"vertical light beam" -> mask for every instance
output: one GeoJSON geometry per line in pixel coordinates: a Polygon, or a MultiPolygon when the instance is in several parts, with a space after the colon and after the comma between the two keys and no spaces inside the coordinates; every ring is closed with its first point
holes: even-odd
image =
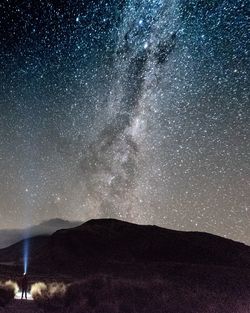
{"type": "Polygon", "coordinates": [[[29,240],[28,238],[24,240],[23,245],[23,255],[24,269],[24,273],[27,273],[28,268],[28,264],[29,250],[29,240]]]}

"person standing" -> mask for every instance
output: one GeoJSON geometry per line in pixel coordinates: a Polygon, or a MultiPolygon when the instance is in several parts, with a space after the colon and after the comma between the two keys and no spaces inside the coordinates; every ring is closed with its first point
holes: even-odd
{"type": "Polygon", "coordinates": [[[25,273],[24,272],[21,284],[22,290],[22,294],[21,298],[22,300],[24,295],[27,300],[28,281],[27,274],[25,273]]]}

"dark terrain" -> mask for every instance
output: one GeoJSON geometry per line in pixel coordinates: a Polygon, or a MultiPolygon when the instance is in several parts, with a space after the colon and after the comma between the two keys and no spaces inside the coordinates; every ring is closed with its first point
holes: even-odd
{"type": "Polygon", "coordinates": [[[0,230],[0,249],[3,248],[7,247],[27,237],[31,237],[41,235],[50,235],[56,231],[57,230],[61,229],[65,229],[75,227],[81,224],[81,222],[73,221],[69,221],[58,218],[48,220],[41,223],[37,225],[35,225],[25,229],[4,229],[0,230]]]}
{"type": "MultiPolygon", "coordinates": [[[[141,313],[146,312],[193,313],[235,313],[250,313],[250,247],[237,242],[206,233],[173,231],[154,226],[138,225],[111,219],[91,220],[75,228],[64,230],[59,230],[50,236],[38,236],[30,239],[30,250],[29,273],[33,283],[38,280],[47,282],[56,281],[73,282],[66,297],[72,312],[79,312],[74,310],[74,305],[79,306],[82,298],[86,300],[82,312],[98,312],[98,305],[110,299],[114,305],[99,312],[141,313]],[[117,308],[127,301],[128,311],[117,308]],[[93,309],[90,304],[88,299],[94,300],[93,309]],[[137,307],[134,311],[130,307],[136,303],[137,307]],[[147,301],[152,298],[153,304],[147,301]],[[144,303],[145,308],[140,307],[144,303]]],[[[23,241],[4,249],[0,250],[0,262],[5,264],[0,267],[1,277],[10,278],[22,270],[22,253],[23,241]]]]}
{"type": "MultiPolygon", "coordinates": [[[[77,227],[69,229],[58,230],[50,236],[37,236],[30,239],[30,265],[36,267],[38,264],[41,270],[56,267],[59,272],[64,273],[68,272],[72,273],[73,269],[69,268],[68,264],[74,264],[74,268],[79,276],[79,269],[83,264],[86,265],[90,262],[110,263],[137,263],[150,264],[158,262],[163,263],[175,263],[212,266],[221,266],[250,269],[250,247],[234,241],[206,233],[192,232],[185,232],[170,230],[154,226],[137,225],[117,220],[109,219],[101,219],[97,220],[91,220],[77,227]]],[[[22,254],[23,242],[21,241],[7,248],[0,250],[0,262],[13,262],[18,263],[22,262],[22,254]]]]}

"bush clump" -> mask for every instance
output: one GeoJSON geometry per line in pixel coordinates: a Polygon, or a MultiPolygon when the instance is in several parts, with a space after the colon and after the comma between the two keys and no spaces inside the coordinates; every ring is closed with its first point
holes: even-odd
{"type": "Polygon", "coordinates": [[[214,290],[201,285],[196,286],[192,283],[188,284],[163,279],[139,280],[120,278],[113,278],[104,276],[91,277],[68,286],[65,295],[65,312],[76,313],[153,313],[173,312],[184,313],[211,313],[218,312],[222,313],[235,312],[250,312],[250,305],[246,297],[239,299],[238,295],[229,290],[219,293],[214,290]]]}
{"type": "Polygon", "coordinates": [[[46,284],[43,282],[37,282],[31,286],[31,294],[34,300],[37,304],[38,306],[42,308],[47,312],[51,311],[53,312],[58,311],[62,311],[65,301],[66,285],[62,283],[57,283],[57,282],[46,284]]]}
{"type": "Polygon", "coordinates": [[[164,279],[158,277],[147,279],[136,279],[117,277],[113,277],[103,274],[91,275],[80,281],[67,285],[60,283],[47,284],[39,282],[31,286],[31,294],[36,302],[44,312],[77,313],[153,313],[173,312],[184,313],[211,313],[218,312],[222,313],[235,312],[250,312],[249,295],[250,289],[245,285],[240,285],[236,288],[228,286],[224,283],[224,289],[220,290],[219,284],[211,284],[195,283],[191,281],[164,279]]]}
{"type": "Polygon", "coordinates": [[[13,298],[14,300],[15,295],[18,291],[18,287],[17,283],[14,282],[10,280],[5,282],[0,282],[0,306],[3,307],[7,305],[13,298]]]}

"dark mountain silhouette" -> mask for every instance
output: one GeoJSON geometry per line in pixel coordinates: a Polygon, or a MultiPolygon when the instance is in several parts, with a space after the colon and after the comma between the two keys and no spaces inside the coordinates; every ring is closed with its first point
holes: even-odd
{"type": "Polygon", "coordinates": [[[61,229],[65,229],[75,227],[81,224],[81,222],[73,221],[69,221],[57,218],[49,220],[48,220],[41,223],[37,225],[35,225],[25,229],[6,229],[0,230],[0,249],[3,248],[7,247],[25,238],[30,237],[41,235],[50,235],[53,233],[57,230],[61,229]]]}
{"type": "MultiPolygon", "coordinates": [[[[176,263],[225,266],[250,268],[250,247],[234,241],[206,233],[194,232],[186,232],[170,230],[155,226],[143,225],[138,225],[113,219],[100,219],[98,220],[91,220],[75,228],[59,230],[50,236],[38,236],[30,239],[30,262],[33,267],[39,267],[39,270],[55,270],[64,273],[71,271],[78,271],[83,268],[100,268],[124,263],[131,264],[140,263],[144,264],[155,263],[176,263]]],[[[17,263],[21,262],[22,258],[23,241],[7,248],[0,250],[0,262],[9,262],[13,261],[17,263]]]]}
{"type": "MultiPolygon", "coordinates": [[[[162,308],[168,308],[167,312],[204,312],[210,303],[213,312],[249,312],[240,303],[248,303],[250,271],[250,247],[237,242],[206,233],[174,231],[154,226],[138,225],[111,219],[91,220],[75,228],[59,230],[49,236],[37,236],[29,239],[30,251],[28,274],[32,282],[43,281],[63,281],[72,283],[66,297],[65,303],[71,303],[76,310],[88,311],[86,305],[92,302],[92,306],[108,300],[114,303],[138,304],[139,306],[148,299],[148,312],[156,312],[163,313],[162,308]]],[[[22,241],[0,251],[0,277],[8,278],[19,277],[23,269],[22,254],[24,242],[22,241]]],[[[101,312],[114,312],[108,308],[101,312]]],[[[51,299],[46,296],[45,303],[48,298],[52,306],[51,299]]],[[[130,308],[125,311],[131,312],[130,308]]]]}
{"type": "MultiPolygon", "coordinates": [[[[0,249],[0,264],[13,264],[11,265],[18,264],[22,264],[23,258],[23,245],[24,241],[20,241],[20,242],[14,244],[6,248],[0,249]]],[[[30,259],[34,258],[39,253],[43,250],[46,244],[49,239],[49,236],[43,235],[45,236],[39,236],[33,237],[29,239],[30,255],[30,259]]]]}

